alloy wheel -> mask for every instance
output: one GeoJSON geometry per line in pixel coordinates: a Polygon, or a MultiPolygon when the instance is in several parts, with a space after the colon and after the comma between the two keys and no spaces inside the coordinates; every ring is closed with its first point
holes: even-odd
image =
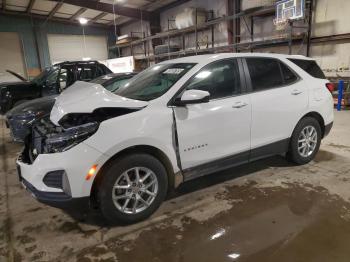
{"type": "Polygon", "coordinates": [[[317,145],[318,138],[316,128],[310,125],[302,129],[298,139],[298,151],[301,156],[306,158],[313,154],[317,145]]]}
{"type": "Polygon", "coordinates": [[[141,212],[148,208],[152,203],[156,197],[158,192],[158,181],[157,177],[151,169],[144,167],[133,167],[123,173],[117,180],[113,187],[112,196],[113,202],[117,209],[122,212],[128,214],[136,214],[141,212]]]}

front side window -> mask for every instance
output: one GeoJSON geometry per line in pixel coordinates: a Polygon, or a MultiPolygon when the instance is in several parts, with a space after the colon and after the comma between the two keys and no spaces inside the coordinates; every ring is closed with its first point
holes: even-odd
{"type": "Polygon", "coordinates": [[[216,99],[220,98],[229,97],[240,93],[241,87],[240,82],[239,71],[237,61],[232,59],[228,59],[212,63],[206,66],[197,73],[190,81],[187,85],[185,89],[189,90],[193,89],[206,91],[210,93],[210,99],[216,99]]]}
{"type": "Polygon", "coordinates": [[[276,87],[281,86],[285,83],[282,77],[280,68],[279,61],[275,59],[265,58],[246,58],[252,84],[253,91],[259,91],[276,87]]]}
{"type": "Polygon", "coordinates": [[[167,92],[171,87],[195,65],[194,63],[176,63],[172,64],[158,64],[151,67],[137,75],[136,77],[129,81],[119,89],[115,91],[115,94],[128,98],[137,100],[148,101],[155,99],[161,96],[167,92]]]}

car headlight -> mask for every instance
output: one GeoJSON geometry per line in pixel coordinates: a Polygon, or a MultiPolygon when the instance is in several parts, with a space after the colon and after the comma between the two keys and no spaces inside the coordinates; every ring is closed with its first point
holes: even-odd
{"type": "Polygon", "coordinates": [[[85,140],[96,132],[100,124],[96,122],[90,122],[92,123],[87,123],[79,126],[73,127],[67,129],[63,129],[62,132],[51,134],[47,136],[46,141],[47,152],[50,153],[62,152],[67,150],[73,147],[81,142],[85,140]]]}
{"type": "Polygon", "coordinates": [[[13,117],[19,120],[27,121],[29,122],[34,120],[39,117],[43,116],[45,113],[45,111],[35,111],[37,112],[31,111],[26,111],[28,112],[24,112],[21,114],[14,115],[13,117]]]}

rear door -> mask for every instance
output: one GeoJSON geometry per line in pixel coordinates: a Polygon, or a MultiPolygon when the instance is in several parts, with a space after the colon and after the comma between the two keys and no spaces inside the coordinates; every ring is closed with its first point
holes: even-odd
{"type": "Polygon", "coordinates": [[[189,80],[183,90],[194,89],[208,91],[210,94],[210,102],[179,107],[174,108],[178,135],[179,147],[182,169],[187,170],[197,166],[197,174],[192,172],[189,176],[193,176],[202,175],[235,164],[248,161],[248,157],[250,148],[250,134],[251,106],[249,95],[243,93],[244,85],[240,76],[243,75],[240,64],[240,60],[232,59],[227,59],[215,62],[204,67],[189,80]]]}
{"type": "Polygon", "coordinates": [[[252,149],[251,154],[251,158],[257,158],[264,155],[284,152],[288,146],[288,141],[296,125],[306,111],[308,106],[308,95],[307,88],[303,83],[298,75],[281,60],[272,58],[254,57],[248,57],[243,62],[247,78],[248,89],[251,94],[252,112],[251,145],[252,149]]]}

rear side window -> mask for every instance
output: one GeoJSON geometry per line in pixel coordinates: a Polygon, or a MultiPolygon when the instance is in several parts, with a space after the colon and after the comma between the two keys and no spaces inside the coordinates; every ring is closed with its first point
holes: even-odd
{"type": "Polygon", "coordinates": [[[284,80],[283,80],[280,68],[279,61],[275,59],[265,58],[246,58],[247,63],[251,79],[253,91],[259,91],[276,87],[284,85],[284,80]]]}
{"type": "Polygon", "coordinates": [[[325,75],[321,69],[314,60],[310,60],[294,59],[288,59],[292,62],[301,68],[313,77],[322,79],[326,79],[325,75]]]}

